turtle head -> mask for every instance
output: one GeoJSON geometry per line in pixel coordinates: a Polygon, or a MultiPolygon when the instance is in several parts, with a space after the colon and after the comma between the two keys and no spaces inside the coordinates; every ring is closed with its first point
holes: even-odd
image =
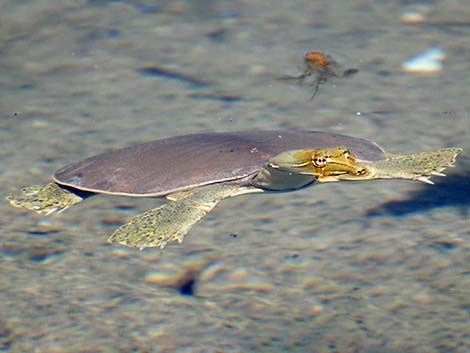
{"type": "Polygon", "coordinates": [[[286,151],[272,158],[269,163],[272,167],[288,171],[292,173],[305,174],[314,176],[317,181],[322,182],[344,180],[350,179],[355,180],[364,178],[368,172],[367,167],[358,163],[357,158],[351,153],[347,147],[343,146],[338,146],[331,148],[324,148],[304,150],[286,151]]]}

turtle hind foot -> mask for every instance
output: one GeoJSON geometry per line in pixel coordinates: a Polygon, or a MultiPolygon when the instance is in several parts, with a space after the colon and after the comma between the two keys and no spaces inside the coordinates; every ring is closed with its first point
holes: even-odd
{"type": "MultiPolygon", "coordinates": [[[[127,223],[115,230],[108,239],[108,243],[116,243],[133,248],[137,248],[141,250],[147,247],[160,247],[162,250],[168,242],[175,241],[182,243],[184,236],[189,229],[184,229],[180,220],[174,219],[178,212],[178,204],[173,202],[170,202],[154,209],[149,210],[142,214],[134,217],[127,223]]],[[[193,218],[195,223],[197,222],[196,215],[193,218]]],[[[198,218],[202,218],[205,215],[203,214],[198,218]]]]}
{"type": "Polygon", "coordinates": [[[433,175],[440,176],[446,176],[442,172],[448,167],[452,167],[456,160],[457,155],[462,152],[462,148],[444,148],[437,150],[409,155],[397,155],[389,157],[376,163],[374,166],[376,170],[376,178],[397,178],[417,180],[430,184],[434,184],[430,179],[433,175]]]}
{"type": "Polygon", "coordinates": [[[181,244],[185,236],[194,224],[195,224],[216,206],[220,201],[234,194],[238,191],[239,187],[228,185],[209,185],[211,186],[201,187],[190,191],[173,194],[168,197],[170,201],[160,207],[149,210],[144,213],[133,218],[127,223],[115,230],[108,239],[108,243],[117,243],[128,247],[137,248],[141,250],[147,247],[159,247],[162,249],[170,242],[176,241],[181,244]]]}
{"type": "Polygon", "coordinates": [[[83,198],[64,188],[54,183],[50,183],[43,185],[37,185],[24,188],[17,194],[10,194],[7,198],[11,205],[15,207],[23,208],[37,212],[39,214],[49,215],[53,213],[61,213],[69,207],[83,200],[83,198]]]}

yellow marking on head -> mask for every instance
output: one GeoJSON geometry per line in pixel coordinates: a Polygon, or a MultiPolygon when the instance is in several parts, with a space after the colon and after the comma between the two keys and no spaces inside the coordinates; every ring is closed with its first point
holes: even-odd
{"type": "Polygon", "coordinates": [[[301,172],[314,175],[317,179],[325,177],[333,177],[347,174],[353,176],[360,176],[367,173],[367,169],[365,166],[358,164],[355,156],[344,145],[331,148],[325,148],[297,151],[293,155],[295,162],[292,167],[299,170],[301,172]]]}

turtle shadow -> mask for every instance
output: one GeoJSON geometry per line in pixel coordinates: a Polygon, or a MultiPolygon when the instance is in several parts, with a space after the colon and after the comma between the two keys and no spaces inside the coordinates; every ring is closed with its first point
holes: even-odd
{"type": "Polygon", "coordinates": [[[469,177],[470,171],[465,170],[463,173],[446,177],[445,181],[440,184],[425,186],[420,190],[410,193],[410,197],[404,200],[392,201],[386,202],[376,208],[368,210],[366,215],[371,217],[385,215],[390,215],[398,217],[409,214],[421,212],[436,208],[447,207],[461,207],[462,211],[466,216],[469,212],[470,200],[470,179],[469,177]]]}

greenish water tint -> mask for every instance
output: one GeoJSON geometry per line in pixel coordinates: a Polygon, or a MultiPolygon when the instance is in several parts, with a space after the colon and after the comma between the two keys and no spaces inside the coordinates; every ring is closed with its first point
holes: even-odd
{"type": "Polygon", "coordinates": [[[323,130],[372,139],[393,153],[402,154],[455,146],[465,149],[455,168],[433,185],[401,181],[385,181],[320,185],[293,193],[244,196],[223,201],[202,224],[196,226],[181,246],[169,246],[163,251],[133,251],[106,244],[106,236],[126,220],[160,204],[158,200],[99,196],[88,199],[58,216],[46,218],[16,209],[1,201],[0,246],[1,257],[0,352],[275,352],[460,353],[469,351],[469,178],[470,124],[468,56],[468,5],[466,0],[429,3],[423,23],[402,23],[400,17],[413,4],[330,1],[267,2],[163,1],[4,1],[0,5],[0,199],[22,187],[49,182],[54,171],[71,162],[115,147],[191,132],[289,128],[323,130]],[[358,68],[356,75],[323,83],[313,99],[310,87],[276,80],[283,75],[299,76],[303,69],[303,55],[310,51],[324,51],[345,68],[358,68]],[[446,55],[441,71],[424,75],[402,72],[401,63],[430,47],[439,47],[446,55]],[[138,73],[143,68],[164,68],[170,75],[138,73]],[[209,85],[186,83],[187,77],[209,85]]]}

